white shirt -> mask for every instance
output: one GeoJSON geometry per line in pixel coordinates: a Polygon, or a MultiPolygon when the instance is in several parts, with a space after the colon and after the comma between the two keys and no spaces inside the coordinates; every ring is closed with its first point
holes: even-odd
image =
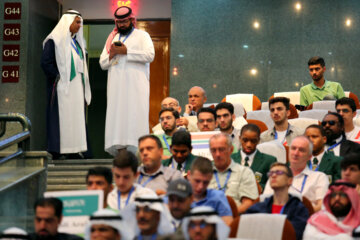
{"type": "Polygon", "coordinates": [[[287,131],[287,130],[283,131],[276,131],[277,135],[277,140],[283,144],[284,143],[287,131]]]}
{"type": "Polygon", "coordinates": [[[325,152],[325,149],[324,151],[316,156],[313,155],[311,161],[312,165],[314,165],[314,158],[317,158],[318,162],[317,166],[319,166],[323,157],[323,156],[325,152]]]}
{"type": "MultiPolygon", "coordinates": [[[[297,194],[301,193],[301,195],[309,199],[314,205],[316,200],[323,199],[328,189],[329,183],[329,179],[323,172],[315,171],[310,170],[307,165],[302,172],[293,178],[293,183],[289,189],[289,193],[293,193],[297,194]],[[302,185],[305,181],[303,189],[302,190],[302,185]],[[305,180],[303,179],[307,176],[305,180]]],[[[270,185],[269,180],[268,180],[265,187],[263,194],[273,194],[274,192],[270,185]]]]}
{"type": "MultiPolygon", "coordinates": [[[[333,152],[335,156],[340,156],[340,148],[341,144],[338,144],[335,148],[331,149],[333,152]]],[[[338,143],[341,142],[343,138],[341,135],[340,137],[335,140],[337,144],[338,143]]],[[[328,148],[331,146],[327,145],[326,145],[326,151],[328,151],[328,148]]]]}
{"type": "Polygon", "coordinates": [[[249,159],[248,163],[249,165],[250,166],[251,166],[254,160],[255,155],[257,151],[256,149],[252,154],[248,155],[244,152],[241,149],[241,165],[244,166],[245,166],[245,158],[248,157],[249,159]]]}
{"type": "MultiPolygon", "coordinates": [[[[109,208],[120,210],[124,208],[128,197],[128,195],[125,196],[120,198],[120,209],[117,207],[119,206],[118,199],[118,190],[116,186],[108,195],[107,200],[108,207],[111,207],[109,208]]],[[[141,185],[134,183],[133,185],[135,188],[130,197],[129,196],[128,204],[134,202],[136,197],[152,194],[154,194],[154,191],[148,188],[144,187],[141,186],[141,185]]]]}
{"type": "Polygon", "coordinates": [[[345,133],[347,141],[348,140],[350,140],[356,142],[360,144],[360,127],[356,126],[355,126],[353,130],[349,132],[347,132],[345,133]]]}

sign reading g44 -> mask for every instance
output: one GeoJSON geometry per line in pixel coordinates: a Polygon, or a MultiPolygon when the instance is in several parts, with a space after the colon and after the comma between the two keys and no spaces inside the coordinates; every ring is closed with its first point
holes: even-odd
{"type": "Polygon", "coordinates": [[[3,45],[2,58],[4,62],[10,62],[19,61],[20,57],[20,45],[3,45]]]}
{"type": "Polygon", "coordinates": [[[19,24],[4,24],[3,33],[3,40],[6,41],[16,41],[20,40],[20,31],[21,25],[19,24]]]}
{"type": "Polygon", "coordinates": [[[16,2],[12,3],[8,2],[4,4],[4,19],[6,20],[21,19],[21,4],[20,2],[16,2]]]}

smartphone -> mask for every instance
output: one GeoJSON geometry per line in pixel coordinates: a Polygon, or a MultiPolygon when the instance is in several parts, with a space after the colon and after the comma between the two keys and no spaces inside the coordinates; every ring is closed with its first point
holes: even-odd
{"type": "Polygon", "coordinates": [[[122,46],[122,42],[121,41],[118,41],[114,42],[115,46],[122,46]]]}

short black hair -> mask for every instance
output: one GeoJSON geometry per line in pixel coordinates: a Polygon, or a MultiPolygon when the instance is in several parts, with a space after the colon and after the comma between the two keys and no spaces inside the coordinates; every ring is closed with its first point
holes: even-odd
{"type": "Polygon", "coordinates": [[[163,112],[171,112],[172,114],[175,118],[176,119],[177,119],[181,116],[179,116],[179,112],[175,110],[171,107],[172,108],[162,108],[159,113],[159,119],[161,115],[163,112]]]}
{"type": "Polygon", "coordinates": [[[341,127],[344,127],[344,121],[343,117],[339,114],[335,112],[330,112],[326,114],[323,119],[327,116],[330,115],[336,116],[337,117],[341,127]]]}
{"type": "Polygon", "coordinates": [[[211,162],[208,158],[202,157],[197,157],[193,162],[190,169],[191,173],[194,173],[195,170],[199,171],[202,174],[206,174],[213,173],[213,166],[211,162]]]}
{"type": "Polygon", "coordinates": [[[178,145],[185,145],[190,149],[192,149],[192,146],[191,137],[190,133],[184,130],[179,130],[175,132],[172,137],[172,142],[171,146],[178,145]]]}
{"type": "Polygon", "coordinates": [[[197,118],[199,118],[199,114],[203,112],[207,112],[212,114],[214,116],[214,120],[216,120],[217,116],[216,118],[216,113],[214,109],[209,107],[206,107],[204,108],[199,109],[198,113],[197,111],[197,118]]]}
{"type": "Polygon", "coordinates": [[[307,127],[306,127],[305,131],[310,128],[315,128],[319,130],[322,136],[326,136],[326,134],[323,127],[320,125],[316,124],[312,124],[310,125],[307,127]]]}
{"type": "Polygon", "coordinates": [[[117,154],[113,161],[113,167],[119,168],[122,169],[130,167],[132,171],[136,174],[138,166],[138,160],[137,158],[132,152],[125,150],[126,151],[122,151],[117,154]]]}
{"type": "Polygon", "coordinates": [[[233,104],[232,104],[228,102],[222,102],[218,104],[217,104],[215,108],[215,112],[216,112],[221,109],[227,109],[230,113],[232,116],[234,113],[234,108],[233,104]]]}
{"type": "Polygon", "coordinates": [[[34,210],[36,213],[36,208],[39,207],[52,207],[54,210],[56,218],[57,217],[60,219],[62,215],[63,208],[63,204],[61,200],[57,198],[51,197],[47,197],[49,198],[42,197],[37,200],[34,205],[34,210]]]}
{"type": "Polygon", "coordinates": [[[340,163],[341,169],[345,169],[351,165],[357,165],[360,170],[360,154],[356,153],[350,153],[346,155],[345,155],[343,159],[342,159],[340,163]]]}
{"type": "Polygon", "coordinates": [[[147,139],[151,139],[155,141],[158,147],[158,148],[162,148],[162,144],[160,140],[157,136],[150,134],[145,135],[141,136],[138,140],[138,142],[139,146],[141,142],[147,139]]]}
{"type": "Polygon", "coordinates": [[[313,56],[315,57],[310,58],[308,62],[308,66],[312,65],[316,65],[319,64],[323,67],[325,66],[325,62],[323,58],[318,56],[313,56]]]}
{"type": "Polygon", "coordinates": [[[90,176],[103,176],[108,184],[112,184],[113,180],[113,177],[111,169],[107,167],[105,167],[99,166],[101,167],[97,167],[91,168],[89,169],[87,174],[86,177],[86,182],[88,182],[89,175],[90,176]]]}
{"type": "Polygon", "coordinates": [[[275,97],[270,99],[269,100],[269,110],[271,106],[271,105],[278,102],[282,102],[285,106],[287,111],[288,110],[290,109],[290,99],[285,97],[275,97]]]}
{"type": "Polygon", "coordinates": [[[286,175],[291,178],[293,178],[293,174],[290,168],[287,164],[279,162],[275,162],[271,164],[270,169],[270,171],[273,167],[280,166],[281,166],[285,168],[287,172],[286,175]]]}
{"type": "Polygon", "coordinates": [[[260,128],[255,124],[250,124],[252,123],[244,125],[241,129],[240,136],[241,136],[244,131],[249,131],[256,132],[258,137],[260,137],[260,132],[261,134],[260,128]]]}
{"type": "Polygon", "coordinates": [[[356,110],[356,105],[354,100],[350,98],[344,97],[339,99],[337,99],[335,104],[337,105],[335,106],[342,105],[347,105],[351,108],[352,112],[355,112],[356,110]]]}

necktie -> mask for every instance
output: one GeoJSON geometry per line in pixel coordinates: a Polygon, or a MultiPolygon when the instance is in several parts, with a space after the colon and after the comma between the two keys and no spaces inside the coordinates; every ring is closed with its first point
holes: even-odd
{"type": "Polygon", "coordinates": [[[247,155],[245,158],[245,164],[244,165],[248,167],[249,167],[249,162],[248,164],[249,160],[249,158],[247,155]]]}
{"type": "Polygon", "coordinates": [[[178,163],[177,168],[177,170],[181,171],[182,167],[182,164],[178,163]]]}
{"type": "Polygon", "coordinates": [[[313,159],[313,163],[312,170],[315,170],[316,169],[319,162],[317,158],[316,157],[313,159]]]}

